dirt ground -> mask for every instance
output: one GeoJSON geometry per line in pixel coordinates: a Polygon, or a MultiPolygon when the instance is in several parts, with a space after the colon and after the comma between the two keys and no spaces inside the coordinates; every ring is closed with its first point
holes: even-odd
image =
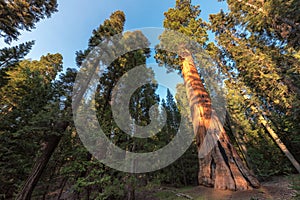
{"type": "MultiPolygon", "coordinates": [[[[140,190],[136,191],[135,200],[186,200],[190,199],[197,200],[300,200],[300,196],[296,197],[296,192],[291,187],[291,178],[283,176],[275,176],[277,177],[272,177],[267,181],[261,182],[261,186],[259,189],[255,189],[248,191],[237,191],[215,190],[216,189],[201,186],[180,188],[157,186],[151,189],[149,188],[140,188],[140,190]]],[[[74,199],[66,193],[64,193],[60,199],[74,199]]],[[[49,195],[47,199],[57,199],[56,194],[51,194],[53,195],[49,195]]]]}
{"type": "Polygon", "coordinates": [[[261,187],[259,189],[255,189],[248,191],[231,191],[217,190],[210,188],[199,186],[191,188],[182,189],[166,188],[162,187],[155,192],[145,192],[142,196],[138,195],[136,199],[151,200],[165,199],[172,200],[190,199],[201,200],[266,200],[283,200],[296,199],[296,194],[294,190],[290,188],[290,181],[287,177],[282,176],[278,177],[273,177],[269,180],[261,183],[261,187]]]}

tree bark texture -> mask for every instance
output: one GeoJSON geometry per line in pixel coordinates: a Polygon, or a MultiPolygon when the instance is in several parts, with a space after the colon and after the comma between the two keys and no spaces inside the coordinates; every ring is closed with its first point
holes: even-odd
{"type": "Polygon", "coordinates": [[[217,141],[212,150],[202,157],[199,156],[199,166],[198,181],[200,185],[212,187],[217,189],[240,190],[247,190],[253,187],[257,189],[260,185],[257,179],[244,164],[238,154],[235,148],[231,143],[228,136],[225,131],[221,122],[215,112],[211,107],[211,100],[208,93],[205,88],[195,66],[192,56],[186,49],[181,56],[182,58],[182,73],[184,80],[192,116],[192,120],[198,149],[198,154],[200,155],[201,147],[203,145],[212,145],[210,144],[204,144],[203,142],[209,128],[217,133],[218,137],[217,141]]]}
{"type": "Polygon", "coordinates": [[[50,136],[46,142],[46,145],[44,150],[42,154],[37,160],[34,165],[30,175],[29,176],[26,181],[21,191],[18,195],[17,200],[27,200],[31,199],[31,197],[33,190],[40,178],[43,172],[46,167],[48,162],[51,157],[51,156],[58,145],[60,140],[61,140],[61,136],[53,135],[51,136],[50,136]]]}

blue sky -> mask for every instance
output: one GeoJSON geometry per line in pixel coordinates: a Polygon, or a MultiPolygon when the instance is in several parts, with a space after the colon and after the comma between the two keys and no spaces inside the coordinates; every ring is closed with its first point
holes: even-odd
{"type": "MultiPolygon", "coordinates": [[[[175,0],[88,0],[58,0],[58,12],[53,14],[51,18],[42,20],[36,24],[36,28],[31,31],[22,31],[18,41],[13,42],[12,45],[16,45],[26,41],[35,40],[35,44],[33,48],[26,58],[29,59],[38,59],[43,55],[50,53],[59,53],[63,55],[64,69],[69,67],[73,68],[76,67],[75,62],[75,52],[79,50],[83,50],[87,48],[87,44],[93,29],[95,29],[116,10],[123,10],[126,16],[125,30],[137,29],[147,27],[155,27],[162,28],[164,14],[167,10],[175,5],[175,0]]],[[[208,20],[209,14],[215,13],[219,12],[221,8],[226,9],[226,3],[215,0],[193,0],[192,4],[200,4],[202,12],[201,16],[204,20],[208,20]]],[[[174,95],[175,93],[176,84],[183,81],[176,73],[167,74],[164,69],[161,68],[156,70],[156,78],[160,80],[168,80],[169,83],[173,83],[173,87],[169,87],[174,95]]],[[[164,96],[166,92],[166,88],[161,85],[158,92],[164,96]]],[[[1,41],[0,41],[0,46],[8,46],[1,41]]]]}
{"type": "MultiPolygon", "coordinates": [[[[35,40],[35,44],[29,55],[25,58],[37,59],[48,53],[61,53],[64,58],[64,67],[75,67],[75,52],[79,50],[84,50],[87,46],[87,42],[91,34],[93,29],[97,28],[103,21],[109,17],[111,13],[117,10],[121,10],[125,12],[126,18],[125,30],[147,27],[162,27],[162,24],[164,17],[163,13],[175,5],[175,0],[89,0],[58,0],[58,12],[53,14],[51,18],[42,20],[36,25],[36,29],[32,30],[31,32],[23,31],[18,41],[11,43],[14,45],[31,40],[35,40]]],[[[218,12],[222,8],[226,8],[226,4],[224,3],[217,2],[217,0],[194,0],[192,4],[200,4],[202,12],[201,17],[205,19],[208,19],[209,14],[218,12]]],[[[1,40],[0,45],[3,46],[7,46],[1,40]]]]}

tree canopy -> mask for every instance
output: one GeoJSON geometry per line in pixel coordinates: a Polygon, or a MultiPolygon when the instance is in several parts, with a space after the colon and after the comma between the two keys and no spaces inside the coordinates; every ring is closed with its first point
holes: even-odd
{"type": "MultiPolygon", "coordinates": [[[[30,41],[14,46],[10,45],[12,41],[17,40],[23,30],[29,31],[35,28],[36,23],[58,11],[58,4],[56,0],[0,0],[0,37],[8,45],[0,50],[0,199],[129,199],[168,199],[177,197],[192,198],[177,188],[201,185],[217,189],[238,190],[246,190],[260,187],[260,181],[265,181],[276,175],[290,175],[300,172],[300,108],[300,2],[296,0],[226,0],[228,10],[212,14],[207,21],[201,18],[201,6],[190,0],[175,0],[175,6],[166,10],[162,24],[165,29],[158,38],[159,42],[152,50],[150,42],[141,30],[126,31],[126,13],[120,10],[114,12],[92,31],[85,48],[74,53],[76,66],[65,67],[61,53],[50,53],[33,60],[24,59],[34,45],[34,41],[30,41]],[[74,111],[85,109],[85,102],[93,102],[97,120],[108,140],[126,153],[117,155],[124,159],[128,156],[126,152],[143,153],[154,152],[169,144],[180,131],[180,126],[184,121],[184,126],[194,127],[195,138],[190,146],[181,157],[165,168],[149,173],[129,173],[116,170],[100,162],[112,153],[112,146],[103,145],[97,138],[97,131],[89,133],[90,140],[95,143],[97,154],[88,151],[75,123],[74,111]],[[135,82],[127,74],[138,66],[143,66],[148,75],[135,75],[149,83],[137,88],[133,93],[128,102],[129,119],[122,118],[122,123],[131,130],[127,131],[114,119],[113,106],[123,106],[117,102],[128,93],[127,89],[114,94],[114,89],[118,86],[122,89],[135,86],[135,82]],[[170,72],[177,72],[185,82],[176,86],[176,92],[172,93],[170,89],[162,92],[162,87],[154,81],[158,67],[165,67],[170,72]],[[156,115],[160,131],[147,138],[138,138],[139,133],[134,125],[145,126],[150,125],[153,105],[159,105],[156,115]],[[225,101],[223,108],[213,105],[213,98],[218,95],[225,101]],[[92,91],[88,87],[94,73],[98,73],[96,83],[92,91]],[[157,61],[157,66],[151,68],[146,64],[153,58],[157,61]],[[80,88],[75,84],[80,73],[83,78],[80,88]],[[203,155],[202,148],[213,145],[210,151],[203,155]],[[112,47],[111,51],[99,48],[103,44],[112,47]],[[120,53],[127,52],[112,60],[106,58],[120,53]],[[131,51],[127,50],[140,44],[144,47],[131,51]],[[170,45],[174,51],[161,50],[170,45]],[[128,83],[118,82],[127,77],[128,83]],[[188,48],[197,43],[197,49],[188,48]],[[93,99],[87,98],[93,91],[93,99]],[[219,116],[220,110],[224,112],[224,116],[219,116]],[[207,135],[211,139],[205,144],[207,135]],[[89,70],[93,73],[83,73],[89,70]]],[[[90,118],[82,118],[82,126],[89,126],[90,118]]],[[[131,162],[132,172],[137,163],[131,162]]],[[[299,191],[299,187],[294,182],[294,188],[299,191]]],[[[176,148],[181,148],[180,143],[176,148]]]]}
{"type": "Polygon", "coordinates": [[[6,1],[2,0],[0,3],[0,34],[4,39],[5,43],[11,43],[12,40],[17,40],[21,30],[26,30],[28,31],[34,28],[36,23],[42,19],[46,17],[50,17],[52,13],[57,11],[57,0],[40,0],[24,1],[18,0],[6,1]]]}

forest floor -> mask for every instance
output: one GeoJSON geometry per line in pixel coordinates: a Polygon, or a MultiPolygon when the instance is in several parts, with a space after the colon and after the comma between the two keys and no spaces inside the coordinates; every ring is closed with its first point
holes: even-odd
{"type": "Polygon", "coordinates": [[[255,189],[248,191],[232,191],[218,190],[201,186],[184,188],[161,187],[154,190],[147,190],[137,194],[137,199],[150,200],[161,200],[159,199],[168,200],[182,200],[186,199],[203,200],[266,200],[287,200],[294,199],[292,200],[300,199],[300,196],[296,197],[296,191],[291,188],[291,177],[281,176],[276,176],[271,178],[267,181],[261,182],[261,186],[259,189],[255,189]]]}

